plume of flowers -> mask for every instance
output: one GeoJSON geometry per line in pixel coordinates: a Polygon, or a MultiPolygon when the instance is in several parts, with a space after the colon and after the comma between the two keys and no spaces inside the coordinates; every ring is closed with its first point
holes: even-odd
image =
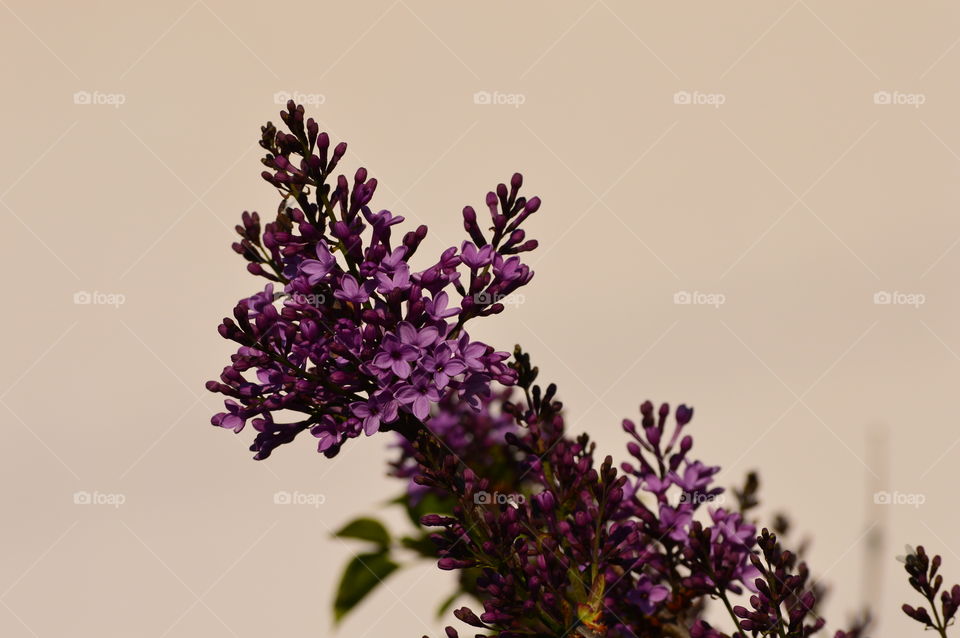
{"type": "Polygon", "coordinates": [[[765,528],[757,539],[761,554],[751,556],[754,566],[761,575],[756,581],[757,591],[750,599],[751,610],[739,605],[732,610],[739,620],[739,628],[755,636],[772,634],[789,638],[805,638],[820,630],[826,622],[815,613],[816,594],[808,584],[809,572],[805,563],[797,563],[796,554],[782,549],[775,535],[765,528]]]}
{"type": "Polygon", "coordinates": [[[536,240],[528,240],[521,225],[540,208],[540,200],[519,195],[523,179],[518,173],[486,196],[490,228],[485,233],[472,206],[462,210],[468,240],[447,248],[423,269],[411,262],[428,233],[423,225],[396,238],[394,232],[404,218],[369,207],[378,183],[361,167],[351,179],[334,173],[347,148],[345,143],[334,145],[313,119],[305,119],[303,107],[290,102],[281,117],[289,132],[280,131],[269,122],[262,129],[264,179],[277,188],[282,197],[275,220],[262,226],[258,213],[243,213],[234,250],[246,259],[248,271],[269,281],[262,291],[241,300],[219,327],[220,335],[240,345],[217,381],[207,382],[208,390],[226,395],[225,411],[214,415],[212,424],[239,433],[249,420],[258,433],[251,448],[260,460],[307,429],[317,438],[319,451],[333,457],[347,439],[388,429],[413,431],[429,416],[431,407],[447,395],[477,407],[478,396],[489,392],[491,381],[510,386],[516,378],[505,362],[509,355],[471,338],[464,327],[469,320],[502,312],[504,298],[529,282],[533,273],[519,255],[536,247],[536,240]],[[280,422],[276,415],[284,410],[301,416],[292,422],[280,422]]]}
{"type": "Polygon", "coordinates": [[[957,612],[960,607],[960,585],[954,584],[949,590],[943,589],[943,577],[939,572],[942,562],[941,558],[938,554],[931,559],[927,554],[923,546],[919,546],[914,550],[909,548],[906,556],[902,558],[910,586],[924,598],[928,605],[915,607],[908,604],[901,606],[904,613],[923,625],[925,629],[933,629],[945,638],[947,634],[947,628],[953,624],[957,612]]]}
{"type": "Polygon", "coordinates": [[[553,635],[642,636],[672,630],[687,632],[698,621],[703,599],[749,588],[759,572],[751,563],[755,527],[743,520],[741,513],[707,506],[724,490],[712,484],[716,470],[688,457],[693,440],[682,431],[692,417],[692,408],[678,407],[671,427],[669,406],[641,405],[641,426],[625,420],[624,427],[634,439],[627,447],[638,464],[625,464],[620,474],[609,456],[597,465],[594,445],[586,435],[567,437],[555,387],[531,386],[534,374],[522,352],[514,365],[528,401],[507,406],[520,428],[505,435],[505,443],[521,455],[523,485],[515,484],[509,493],[432,438],[422,438],[413,446],[419,465],[418,483],[454,495],[456,503],[451,514],[424,516],[422,524],[442,529],[432,537],[438,545],[439,567],[447,570],[480,569],[476,591],[484,610],[461,609],[454,613],[462,621],[501,637],[553,635]],[[706,524],[694,519],[704,505],[708,511],[706,524]]]}
{"type": "MultiPolygon", "coordinates": [[[[428,493],[445,504],[419,521],[431,530],[432,550],[413,539],[407,546],[435,558],[440,569],[461,573],[460,588],[478,600],[477,611],[465,606],[453,613],[462,622],[497,638],[576,636],[584,638],[744,638],[748,637],[807,638],[825,627],[816,607],[822,591],[803,562],[746,513],[757,504],[755,475],[736,496],[736,507],[725,507],[724,490],[715,481],[719,468],[692,458],[691,407],[641,404],[639,422],[624,420],[629,460],[617,467],[609,455],[598,462],[595,445],[586,434],[568,434],[555,386],[536,386],[537,370],[518,346],[513,357],[469,336],[467,322],[503,312],[505,299],[531,280],[533,273],[520,257],[537,246],[522,226],[540,207],[540,198],[520,196],[523,179],[518,173],[486,195],[484,216],[468,206],[462,210],[465,239],[415,266],[428,232],[424,225],[398,234],[403,218],[370,206],[378,182],[360,167],[351,178],[336,172],[347,144],[336,144],[292,101],[281,114],[286,132],[268,122],[261,130],[264,177],[282,195],[275,218],[264,225],[257,213],[243,213],[233,249],[247,261],[247,272],[266,280],[263,289],[240,300],[218,331],[239,347],[209,391],[225,395],[225,410],[213,416],[212,424],[239,433],[249,421],[257,434],[251,448],[258,460],[309,430],[324,456],[335,456],[347,439],[392,430],[398,434],[398,455],[388,470],[407,484],[406,503],[426,502],[428,493]],[[730,634],[706,622],[704,612],[711,600],[719,600],[730,616],[730,634]]],[[[921,546],[904,557],[910,584],[929,606],[902,606],[907,615],[945,638],[960,606],[960,585],[944,591],[940,556],[930,559],[921,546]]],[[[392,571],[386,530],[367,518],[341,534],[378,543],[381,561],[392,571]]],[[[835,638],[866,638],[866,618],[835,638]]],[[[457,638],[458,630],[447,626],[447,638],[457,638]]]]}
{"type": "MultiPolygon", "coordinates": [[[[419,467],[416,483],[455,497],[452,512],[424,515],[422,525],[440,529],[434,534],[440,570],[479,570],[473,593],[483,609],[461,608],[453,613],[459,621],[483,631],[477,637],[564,636],[627,638],[654,636],[701,638],[757,637],[806,638],[821,630],[825,623],[816,610],[821,589],[811,581],[808,568],[767,529],[760,531],[744,515],[755,503],[756,477],[751,474],[744,489],[736,491],[737,510],[719,506],[725,490],[713,483],[718,469],[688,457],[694,442],[684,431],[694,412],[682,404],[671,414],[670,406],[642,403],[640,424],[625,419],[623,428],[634,439],[626,446],[635,463],[624,463],[619,474],[609,456],[596,466],[594,445],[585,434],[572,439],[567,435],[555,387],[528,386],[533,377],[527,357],[520,352],[514,364],[527,401],[506,405],[519,428],[505,433],[504,444],[518,451],[523,483],[513,492],[496,491],[494,482],[452,453],[436,437],[424,436],[409,448],[419,467]],[[735,629],[728,634],[707,622],[703,614],[710,600],[721,600],[735,629]],[[750,608],[731,602],[738,595],[747,595],[750,608]]],[[[867,616],[834,638],[865,638],[867,616]]],[[[951,618],[957,608],[944,593],[944,618],[951,618]]],[[[458,638],[458,629],[446,627],[447,638],[458,638]]]]}

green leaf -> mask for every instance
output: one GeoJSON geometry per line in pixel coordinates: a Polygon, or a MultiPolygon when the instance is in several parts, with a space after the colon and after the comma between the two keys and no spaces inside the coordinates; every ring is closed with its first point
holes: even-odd
{"type": "Polygon", "coordinates": [[[354,557],[347,565],[341,578],[334,603],[334,611],[335,621],[338,622],[379,585],[384,580],[400,566],[391,560],[386,551],[381,552],[360,554],[354,557]]]}
{"type": "Polygon", "coordinates": [[[449,597],[444,600],[438,608],[436,614],[437,619],[443,618],[452,606],[459,596],[463,594],[462,590],[456,589],[449,597]]]}
{"type": "Polygon", "coordinates": [[[434,559],[438,558],[438,550],[436,545],[428,536],[424,535],[418,538],[407,536],[401,537],[401,543],[404,547],[413,551],[420,555],[421,557],[434,559]]]}
{"type": "Polygon", "coordinates": [[[385,548],[389,546],[391,542],[390,534],[383,524],[373,518],[362,517],[354,520],[347,524],[333,535],[342,538],[353,538],[372,542],[381,547],[385,548]]]}
{"type": "Polygon", "coordinates": [[[408,516],[415,526],[420,527],[420,520],[423,515],[430,514],[437,514],[448,515],[452,513],[454,504],[451,499],[444,499],[431,492],[427,492],[416,504],[411,503],[409,499],[404,499],[403,503],[408,516]]]}

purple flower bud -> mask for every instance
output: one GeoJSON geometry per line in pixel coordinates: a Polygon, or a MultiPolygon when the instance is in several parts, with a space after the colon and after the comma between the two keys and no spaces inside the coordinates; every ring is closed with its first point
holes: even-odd
{"type": "Polygon", "coordinates": [[[464,623],[474,627],[483,628],[486,626],[473,611],[466,607],[461,607],[453,612],[456,617],[464,623]]]}

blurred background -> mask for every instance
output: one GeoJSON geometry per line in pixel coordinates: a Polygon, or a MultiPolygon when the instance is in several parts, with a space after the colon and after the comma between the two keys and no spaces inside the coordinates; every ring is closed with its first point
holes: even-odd
{"type": "MultiPolygon", "coordinates": [[[[0,257],[6,274],[0,407],[7,447],[0,482],[5,514],[0,537],[0,634],[7,636],[332,636],[331,600],[340,569],[357,546],[330,538],[330,532],[359,513],[377,513],[401,486],[384,476],[388,437],[356,440],[331,462],[306,437],[259,464],[249,458],[250,431],[235,435],[208,425],[221,403],[202,384],[218,375],[233,349],[215,331],[238,299],[262,288],[229,247],[241,210],[275,211],[274,190],[259,178],[259,128],[292,96],[336,139],[350,141],[346,170],[364,165],[380,180],[375,205],[431,227],[425,254],[461,242],[460,210],[518,170],[545,204],[527,230],[542,246],[530,259],[538,276],[507,312],[474,328],[476,336],[508,350],[518,341],[533,354],[544,380],[558,382],[572,431],[590,431],[602,451],[625,458],[620,419],[635,416],[643,399],[694,404],[698,458],[723,466],[722,483],[737,485],[751,468],[761,473],[764,517],[785,510],[795,519],[796,539],[810,535],[812,570],[834,588],[825,610],[834,630],[865,602],[873,607],[886,637],[917,630],[898,608],[911,595],[894,556],[918,542],[944,555],[946,578],[960,581],[955,486],[960,437],[954,402],[960,375],[960,215],[960,89],[960,7],[945,0],[916,3],[804,0],[660,4],[620,1],[456,4],[436,1],[235,3],[213,0],[137,3],[0,0],[5,153],[0,158],[0,257]],[[275,503],[277,493],[308,495],[299,503],[275,503]]],[[[441,635],[434,611],[453,581],[425,563],[392,576],[338,632],[352,637],[441,635]]],[[[401,512],[385,516],[403,530],[401,512]]]]}

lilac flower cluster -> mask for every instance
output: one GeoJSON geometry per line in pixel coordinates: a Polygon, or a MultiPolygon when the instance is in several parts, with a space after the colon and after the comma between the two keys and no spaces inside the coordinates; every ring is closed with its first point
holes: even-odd
{"type": "MultiPolygon", "coordinates": [[[[818,588],[809,583],[809,570],[765,528],[758,536],[755,524],[746,520],[745,511],[755,505],[756,477],[735,494],[738,508],[714,507],[725,491],[713,482],[719,469],[688,457],[694,442],[685,431],[694,410],[679,405],[671,427],[669,405],[642,404],[640,424],[626,419],[622,427],[634,439],[627,445],[634,462],[624,464],[619,475],[609,456],[596,468],[593,445],[585,435],[568,438],[553,385],[542,396],[539,386],[531,386],[529,360],[521,353],[514,365],[528,402],[506,405],[520,428],[504,435],[505,444],[518,451],[524,484],[517,488],[525,497],[495,501],[477,497],[493,491],[495,482],[464,464],[438,441],[420,440],[410,448],[419,463],[418,483],[455,496],[453,512],[424,516],[423,525],[442,528],[434,536],[441,570],[479,570],[474,593],[484,608],[479,612],[466,607],[453,612],[460,621],[498,637],[573,635],[585,637],[688,636],[692,638],[745,638],[749,635],[806,638],[821,629],[824,623],[816,611],[818,588]],[[729,635],[710,625],[702,616],[710,599],[721,600],[737,630],[729,635]],[[748,593],[750,608],[732,603],[730,596],[748,593]]],[[[847,631],[838,631],[835,638],[862,638],[866,625],[862,623],[847,631]]],[[[456,638],[459,632],[448,626],[446,636],[456,638]]]]}
{"type": "Polygon", "coordinates": [[[502,312],[499,299],[529,282],[534,274],[518,255],[537,247],[519,226],[540,208],[540,199],[519,196],[522,178],[519,174],[486,196],[490,222],[489,236],[481,229],[476,212],[469,206],[462,212],[469,239],[447,249],[428,267],[416,270],[410,261],[428,233],[424,225],[408,232],[396,243],[392,232],[404,218],[369,207],[378,183],[361,167],[351,180],[333,174],[347,148],[343,142],[334,147],[313,119],[304,119],[303,108],[290,102],[281,116],[290,133],[279,131],[270,123],[262,128],[264,176],[283,196],[276,219],[262,227],[258,213],[244,213],[234,249],[248,261],[247,271],[271,281],[263,291],[242,300],[220,326],[220,335],[241,345],[217,381],[209,381],[207,389],[226,395],[225,411],[214,416],[212,424],[239,432],[250,419],[258,434],[251,448],[259,460],[309,428],[324,455],[334,456],[346,439],[387,429],[415,431],[440,399],[452,392],[459,400],[475,406],[493,382],[509,385],[515,382],[514,372],[504,363],[509,355],[470,338],[464,327],[468,320],[502,312]],[[274,418],[283,411],[301,414],[299,419],[284,424],[274,418]]]}
{"type": "MultiPolygon", "coordinates": [[[[455,612],[460,620],[498,636],[563,635],[576,631],[581,635],[633,636],[652,635],[667,626],[690,627],[698,622],[695,601],[751,587],[759,572],[750,562],[756,529],[737,512],[710,507],[708,526],[693,518],[701,506],[723,491],[712,484],[717,469],[688,458],[693,439],[681,433],[693,414],[685,405],[677,408],[675,428],[668,430],[669,406],[642,405],[640,427],[626,420],[623,427],[635,438],[628,447],[638,465],[624,464],[624,475],[617,472],[609,456],[595,468],[594,447],[585,434],[573,440],[565,434],[561,410],[552,385],[542,397],[539,387],[533,386],[528,404],[509,408],[522,429],[504,437],[522,456],[521,467],[528,484],[514,488],[529,496],[498,503],[479,497],[495,490],[493,481],[465,466],[439,444],[418,443],[419,483],[456,495],[457,504],[451,515],[427,515],[422,523],[443,528],[433,539],[438,543],[440,569],[479,569],[478,595],[484,607],[481,614],[467,608],[455,612]]],[[[528,370],[518,364],[521,387],[528,370]]]]}
{"type": "Polygon", "coordinates": [[[735,616],[741,619],[738,624],[741,631],[749,631],[754,636],[775,634],[787,638],[805,638],[820,630],[826,622],[815,613],[817,598],[812,587],[808,586],[809,572],[804,562],[797,563],[796,555],[781,548],[775,535],[764,529],[758,540],[761,555],[751,555],[752,562],[762,577],[756,579],[757,591],[750,599],[751,610],[739,605],[733,608],[735,616]]]}
{"type": "Polygon", "coordinates": [[[907,615],[923,625],[925,629],[935,629],[942,637],[946,638],[946,630],[953,622],[960,605],[960,585],[955,584],[948,590],[941,591],[943,584],[943,576],[938,573],[942,562],[940,555],[934,556],[931,560],[922,546],[918,546],[915,550],[910,550],[903,560],[910,586],[924,597],[928,604],[929,610],[924,606],[914,607],[906,603],[901,607],[907,615]],[[937,603],[939,593],[939,612],[937,603]]]}
{"type": "Polygon", "coordinates": [[[650,601],[648,605],[651,610],[657,607],[654,603],[662,601],[666,584],[679,581],[685,589],[702,595],[722,595],[727,591],[742,593],[742,586],[754,589],[753,580],[758,572],[749,563],[756,527],[746,522],[740,513],[722,507],[709,507],[709,525],[694,519],[702,505],[714,503],[723,492],[723,488],[712,485],[719,467],[707,466],[697,460],[687,459],[694,440],[682,431],[692,418],[693,410],[684,405],[677,407],[674,427],[667,432],[669,408],[665,403],[655,412],[653,404],[648,401],[641,406],[642,421],[639,428],[630,420],[624,420],[623,428],[634,438],[627,448],[639,465],[625,463],[622,469],[635,477],[634,493],[646,493],[654,498],[652,509],[637,498],[635,515],[644,522],[646,536],[655,540],[644,554],[645,577],[648,581],[651,573],[658,577],[661,589],[654,589],[661,601],[650,601]]]}
{"type": "MultiPolygon", "coordinates": [[[[407,548],[436,558],[440,569],[458,571],[461,590],[479,600],[480,614],[465,606],[453,613],[461,622],[500,638],[559,636],[630,638],[661,636],[688,638],[807,637],[824,628],[816,609],[821,592],[801,560],[747,514],[755,504],[755,481],[736,494],[737,507],[723,507],[724,490],[714,482],[720,468],[689,457],[694,439],[684,431],[694,415],[692,408],[659,406],[644,402],[639,423],[624,420],[631,460],[617,468],[609,455],[598,464],[588,435],[569,436],[553,384],[542,390],[528,356],[518,348],[512,357],[468,335],[467,321],[503,312],[501,300],[529,282],[534,274],[519,256],[537,247],[520,226],[540,208],[540,199],[520,196],[520,174],[486,194],[484,223],[469,205],[462,210],[466,239],[418,267],[412,262],[428,234],[425,225],[394,237],[403,218],[369,206],[378,184],[362,167],[351,178],[335,172],[345,152],[291,101],[281,116],[288,133],[268,122],[262,129],[264,176],[282,195],[275,220],[262,225],[258,213],[243,213],[234,250],[246,259],[248,272],[268,280],[263,290],[241,300],[219,327],[220,335],[240,345],[210,390],[225,395],[225,410],[212,418],[213,425],[240,432],[249,420],[258,433],[251,448],[258,460],[309,430],[325,456],[335,456],[347,439],[389,430],[398,432],[400,455],[389,471],[407,483],[406,506],[435,507],[420,519],[436,546],[424,549],[421,538],[405,538],[407,548]],[[723,603],[734,628],[730,635],[708,624],[703,614],[712,599],[723,603]]],[[[939,555],[930,560],[921,546],[904,559],[911,586],[925,598],[929,607],[904,605],[904,613],[944,637],[960,606],[960,585],[943,591],[939,555]]],[[[376,542],[385,575],[396,567],[388,558],[389,534],[368,518],[345,535],[376,542]]],[[[865,620],[835,638],[865,638],[865,620]]],[[[447,627],[447,638],[458,638],[457,629],[447,627]]]]}

